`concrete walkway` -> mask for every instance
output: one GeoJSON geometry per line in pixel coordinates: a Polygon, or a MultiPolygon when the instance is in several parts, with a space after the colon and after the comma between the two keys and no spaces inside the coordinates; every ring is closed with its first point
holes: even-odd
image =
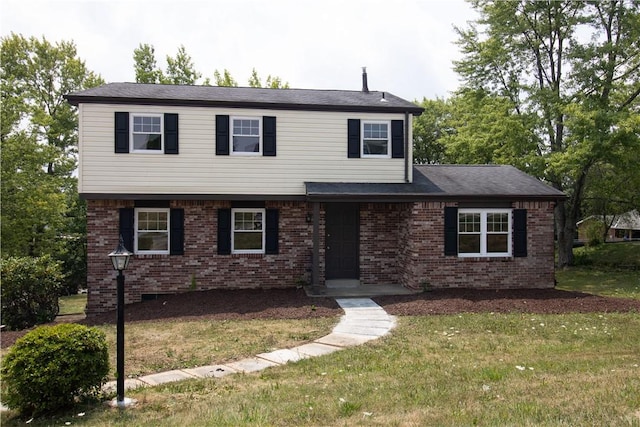
{"type": "MultiPolygon", "coordinates": [[[[129,390],[141,387],[153,386],[170,382],[200,378],[217,378],[240,372],[253,372],[299,360],[329,354],[353,346],[359,345],[386,335],[396,324],[395,317],[388,314],[378,305],[369,298],[340,298],[336,300],[345,313],[330,334],[318,339],[313,342],[289,349],[276,350],[272,352],[259,354],[257,356],[221,365],[214,365],[168,371],[125,380],[125,389],[129,390]]],[[[104,390],[110,392],[116,392],[116,381],[111,381],[104,386],[104,390]]]]}

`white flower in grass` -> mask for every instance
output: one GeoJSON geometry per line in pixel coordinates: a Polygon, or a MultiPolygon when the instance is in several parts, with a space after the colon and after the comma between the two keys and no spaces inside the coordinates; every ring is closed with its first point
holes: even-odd
{"type": "Polygon", "coordinates": [[[526,368],[524,366],[516,365],[516,369],[521,370],[519,371],[524,371],[526,368]]]}
{"type": "Polygon", "coordinates": [[[373,413],[371,412],[363,412],[363,418],[369,417],[373,415],[373,413]]]}
{"type": "Polygon", "coordinates": [[[340,399],[339,397],[339,402],[343,404],[347,402],[346,401],[345,399],[341,397],[340,399]]]}
{"type": "Polygon", "coordinates": [[[483,384],[482,388],[484,392],[486,392],[490,391],[491,387],[489,385],[483,384]]]}

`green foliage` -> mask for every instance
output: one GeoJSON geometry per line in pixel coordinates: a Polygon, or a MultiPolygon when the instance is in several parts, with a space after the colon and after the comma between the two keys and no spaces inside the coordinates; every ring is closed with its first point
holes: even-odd
{"type": "Polygon", "coordinates": [[[51,43],[44,38],[24,37],[13,33],[2,38],[0,83],[2,99],[0,138],[2,151],[1,201],[2,207],[2,256],[36,256],[73,251],[67,245],[69,235],[86,219],[71,212],[78,199],[76,188],[77,179],[73,174],[77,166],[77,110],[64,100],[64,95],[75,91],[97,86],[105,82],[99,76],[88,70],[84,62],[78,58],[75,43],[66,41],[51,43]]]}
{"type": "Polygon", "coordinates": [[[49,256],[37,257],[10,257],[1,261],[2,282],[0,286],[1,322],[11,329],[17,330],[27,328],[37,324],[50,322],[54,320],[59,311],[58,298],[63,278],[59,263],[54,261],[49,256]]]}
{"type": "Polygon", "coordinates": [[[237,81],[233,78],[228,70],[225,68],[221,74],[218,70],[214,70],[214,79],[217,86],[228,87],[237,87],[238,85],[237,81]]]}
{"type": "Polygon", "coordinates": [[[155,57],[155,50],[153,46],[148,44],[140,44],[138,48],[134,49],[134,53],[133,57],[134,61],[135,77],[135,82],[140,83],[155,84],[159,83],[164,79],[163,72],[157,67],[157,63],[155,57]]]}
{"type": "Polygon", "coordinates": [[[634,241],[632,242],[622,242],[608,243],[593,247],[586,247],[576,248],[576,264],[579,265],[591,266],[605,270],[609,269],[630,271],[633,270],[640,270],[640,242],[634,241]]]}
{"type": "Polygon", "coordinates": [[[76,324],[61,324],[54,326],[43,326],[35,329],[16,341],[4,358],[2,369],[3,404],[24,414],[38,414],[55,411],[72,405],[76,398],[90,397],[98,394],[105,381],[109,369],[108,350],[104,333],[96,329],[76,324]]]}
{"type": "Polygon", "coordinates": [[[592,220],[594,221],[589,221],[585,227],[585,231],[587,239],[587,246],[596,246],[601,244],[604,242],[603,235],[606,231],[607,228],[603,222],[596,220],[592,220]]]}
{"type": "Polygon", "coordinates": [[[186,52],[185,47],[181,45],[175,57],[166,56],[167,66],[166,76],[161,83],[170,84],[194,85],[201,76],[201,73],[197,72],[190,56],[186,52]]]}
{"type": "MultiPolygon", "coordinates": [[[[558,1],[546,2],[523,0],[507,2],[476,0],[471,3],[480,16],[465,29],[457,29],[463,58],[455,63],[455,69],[464,81],[462,92],[490,94],[488,110],[471,103],[463,107],[466,114],[453,113],[463,126],[478,123],[481,127],[472,128],[466,143],[453,148],[455,152],[476,157],[478,162],[492,162],[513,161],[567,194],[567,201],[557,206],[555,211],[559,248],[558,261],[560,266],[571,265],[575,224],[591,185],[599,186],[603,182],[590,175],[592,168],[602,164],[611,169],[606,175],[616,174],[626,180],[634,163],[624,155],[637,152],[640,147],[640,124],[638,118],[640,47],[636,42],[640,37],[640,9],[637,1],[622,0],[595,2],[558,1]],[[495,137],[486,139],[481,136],[495,133],[495,137]]],[[[596,191],[597,197],[602,198],[602,191],[596,191]]]]}
{"type": "Polygon", "coordinates": [[[445,150],[444,137],[453,131],[448,127],[447,120],[450,114],[450,105],[447,101],[442,99],[430,100],[424,98],[420,104],[425,110],[421,115],[413,119],[413,154],[414,162],[418,164],[439,164],[448,162],[445,156],[445,150]]]}

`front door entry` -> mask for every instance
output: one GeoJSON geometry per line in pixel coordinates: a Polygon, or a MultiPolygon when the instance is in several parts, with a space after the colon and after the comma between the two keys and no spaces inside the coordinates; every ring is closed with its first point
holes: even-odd
{"type": "Polygon", "coordinates": [[[352,203],[336,203],[332,204],[326,204],[325,239],[325,274],[326,280],[345,279],[359,279],[359,208],[358,204],[352,203]]]}

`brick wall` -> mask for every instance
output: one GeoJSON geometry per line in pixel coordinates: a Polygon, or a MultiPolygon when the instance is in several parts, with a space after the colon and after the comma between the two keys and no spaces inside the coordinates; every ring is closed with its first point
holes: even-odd
{"type": "Polygon", "coordinates": [[[455,206],[455,203],[432,202],[415,203],[410,211],[405,212],[400,216],[403,229],[400,233],[400,266],[401,283],[406,286],[419,289],[426,284],[434,288],[549,288],[554,286],[553,202],[523,202],[513,203],[512,207],[527,209],[527,257],[511,258],[460,258],[456,256],[444,256],[444,206],[455,206]]]}
{"type": "MultiPolygon", "coordinates": [[[[204,290],[224,288],[277,288],[297,286],[300,281],[310,281],[312,237],[312,225],[306,222],[306,215],[310,211],[305,203],[295,202],[266,202],[266,208],[279,208],[279,255],[250,254],[236,255],[217,255],[217,209],[230,207],[229,202],[213,201],[171,201],[171,208],[183,208],[185,214],[184,233],[184,256],[160,255],[137,255],[133,257],[126,272],[125,303],[139,302],[143,294],[163,294],[189,291],[194,280],[196,290],[204,290]]],[[[134,206],[132,201],[115,201],[89,200],[87,211],[88,249],[88,315],[116,308],[116,275],[107,256],[117,246],[119,235],[119,208],[134,206]]]]}
{"type": "MultiPolygon", "coordinates": [[[[527,209],[527,258],[460,258],[456,256],[444,256],[444,207],[457,204],[440,202],[419,202],[402,204],[364,203],[360,205],[360,278],[362,283],[370,285],[396,283],[419,289],[425,284],[435,288],[458,287],[497,288],[542,288],[554,286],[553,207],[552,202],[516,202],[512,207],[527,209]]],[[[293,287],[310,280],[313,239],[313,226],[305,218],[313,212],[312,205],[302,202],[266,202],[266,208],[279,208],[279,255],[217,255],[217,209],[232,207],[228,201],[171,201],[171,208],[184,208],[184,255],[134,255],[126,274],[125,301],[129,303],[140,301],[143,294],[164,294],[190,291],[194,282],[196,290],[228,288],[270,288],[293,287]]],[[[133,207],[133,201],[89,200],[87,212],[88,246],[88,315],[116,308],[116,275],[107,256],[117,246],[119,231],[119,208],[133,207]]],[[[324,284],[324,205],[321,205],[319,242],[320,258],[318,284],[324,284]]]]}

